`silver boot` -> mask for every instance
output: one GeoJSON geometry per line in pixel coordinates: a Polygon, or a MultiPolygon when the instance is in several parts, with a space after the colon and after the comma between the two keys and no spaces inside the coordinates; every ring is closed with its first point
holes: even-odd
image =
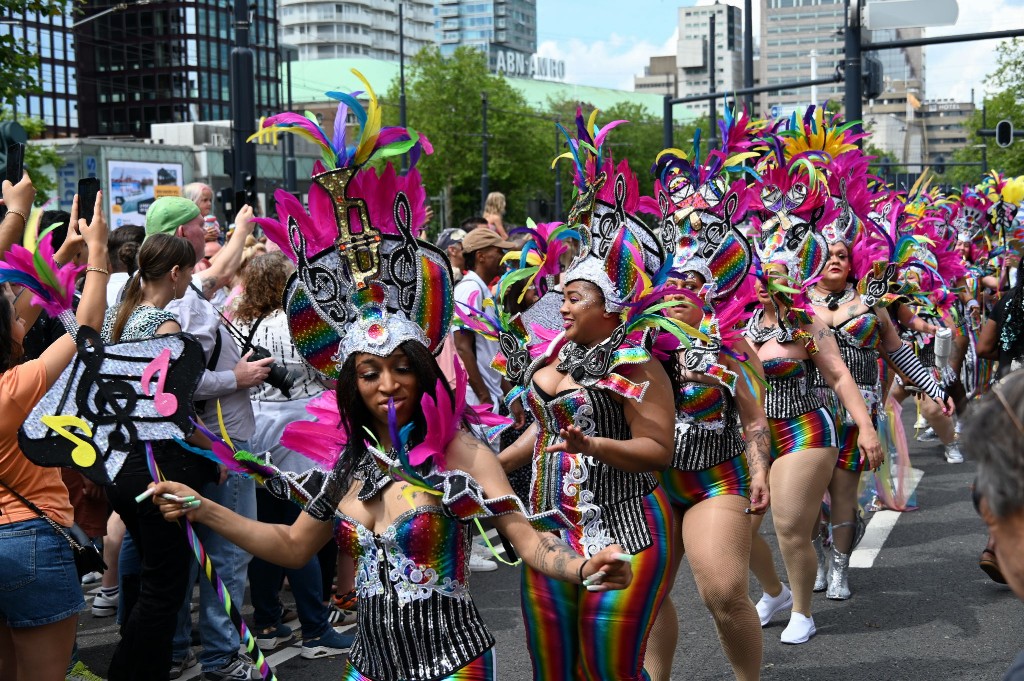
{"type": "Polygon", "coordinates": [[[826,590],[827,583],[826,579],[827,569],[827,558],[824,546],[824,538],[821,532],[811,541],[817,557],[817,571],[813,589],[813,592],[818,593],[826,590]]]}
{"type": "Polygon", "coordinates": [[[833,546],[832,548],[831,565],[828,571],[826,598],[833,600],[846,600],[850,598],[851,592],[848,583],[848,575],[850,555],[841,553],[833,546]]]}

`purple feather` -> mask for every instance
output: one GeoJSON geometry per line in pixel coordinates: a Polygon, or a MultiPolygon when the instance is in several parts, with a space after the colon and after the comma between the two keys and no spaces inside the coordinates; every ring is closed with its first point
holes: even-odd
{"type": "Polygon", "coordinates": [[[343,102],[339,103],[334,123],[334,147],[337,151],[338,161],[338,167],[346,167],[348,164],[348,154],[346,142],[347,130],[347,126],[348,106],[343,102]]]}

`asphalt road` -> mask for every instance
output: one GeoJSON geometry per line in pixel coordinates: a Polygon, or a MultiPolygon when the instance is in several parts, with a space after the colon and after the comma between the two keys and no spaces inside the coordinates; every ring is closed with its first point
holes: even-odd
{"type": "MultiPolygon", "coordinates": [[[[969,457],[964,465],[947,465],[938,444],[911,443],[912,465],[923,473],[917,488],[918,511],[898,514],[871,567],[851,570],[852,600],[835,603],[816,593],[813,604],[818,635],[803,646],[783,646],[778,639],[787,619],[781,616],[766,629],[762,679],[811,680],[870,679],[874,681],[999,680],[1024,643],[1024,607],[1008,588],[994,584],[977,568],[977,558],[985,542],[985,528],[971,506],[969,487],[976,470],[969,457]]],[[[495,638],[500,679],[530,679],[530,665],[519,607],[519,570],[503,566],[494,572],[473,575],[472,591],[495,638]]],[[[700,602],[685,560],[672,594],[680,614],[680,640],[673,669],[673,680],[705,680],[734,678],[720,648],[711,617],[700,602]]],[[[101,675],[106,669],[118,637],[112,618],[98,619],[87,613],[81,616],[78,639],[82,659],[101,675]]],[[[295,647],[274,650],[270,658],[281,681],[340,679],[343,657],[303,660],[295,647]]],[[[876,534],[894,518],[869,517],[869,534],[876,534]]],[[[762,529],[774,547],[770,522],[762,529]]],[[[755,601],[761,593],[752,580],[751,593],[755,601]]]]}

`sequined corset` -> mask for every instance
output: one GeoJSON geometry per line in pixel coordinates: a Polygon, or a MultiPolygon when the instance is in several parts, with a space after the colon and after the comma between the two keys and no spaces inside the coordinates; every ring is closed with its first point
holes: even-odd
{"type": "Polygon", "coordinates": [[[687,381],[682,383],[676,404],[677,410],[675,426],[674,453],[672,467],[682,471],[706,470],[741,453],[745,446],[739,429],[738,414],[734,399],[727,389],[721,386],[694,381],[687,381]]]}
{"type": "MultiPolygon", "coordinates": [[[[876,315],[869,311],[853,317],[835,328],[835,335],[842,359],[848,368],[864,399],[870,413],[874,417],[878,411],[881,389],[879,381],[878,350],[881,346],[881,326],[876,315]]],[[[814,387],[820,391],[823,401],[848,423],[853,423],[852,417],[847,413],[819,370],[815,368],[812,379],[814,387]]]]}
{"type": "Polygon", "coordinates": [[[359,598],[358,633],[349,657],[353,665],[366,676],[379,681],[423,681],[447,677],[492,647],[494,642],[471,598],[468,588],[470,539],[467,527],[438,506],[421,506],[403,513],[379,536],[346,515],[338,526],[336,538],[340,547],[357,557],[356,590],[359,598]]]}
{"type": "Polygon", "coordinates": [[[780,419],[791,418],[819,409],[823,404],[819,392],[811,389],[811,376],[813,372],[813,364],[810,359],[774,358],[762,361],[768,388],[765,399],[765,411],[767,417],[780,419]]]}
{"type": "Polygon", "coordinates": [[[643,510],[643,498],[657,487],[653,473],[632,473],[621,470],[588,455],[559,452],[548,453],[543,450],[558,440],[558,430],[574,424],[589,436],[626,440],[632,437],[621,405],[604,389],[583,387],[563,392],[547,400],[533,384],[526,395],[527,405],[541,428],[533,453],[531,489],[529,502],[531,512],[535,513],[559,507],[579,531],[562,536],[580,554],[589,557],[612,543],[619,543],[630,553],[636,553],[651,545],[651,536],[643,510]]]}

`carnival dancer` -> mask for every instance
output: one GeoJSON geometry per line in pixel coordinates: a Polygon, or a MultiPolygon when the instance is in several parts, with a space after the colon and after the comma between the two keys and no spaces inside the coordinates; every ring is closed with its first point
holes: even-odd
{"type": "MultiPolygon", "coordinates": [[[[830,251],[819,280],[807,292],[817,318],[832,330],[842,357],[867,405],[876,431],[882,426],[886,388],[879,370],[879,356],[884,357],[912,384],[922,388],[947,414],[953,412],[953,403],[919,361],[910,346],[903,343],[885,308],[905,294],[895,280],[896,267],[891,263],[897,246],[882,227],[864,228],[861,215],[866,217],[871,207],[871,195],[866,183],[869,161],[859,150],[850,150],[825,162],[829,191],[839,208],[839,216],[821,230],[830,251]]],[[[851,596],[848,580],[850,554],[863,533],[863,523],[857,507],[857,496],[861,473],[869,468],[869,463],[859,450],[857,424],[828,387],[820,372],[815,371],[813,383],[833,406],[836,415],[839,439],[839,457],[828,488],[831,547],[825,551],[822,533],[817,534],[813,543],[819,559],[814,591],[826,591],[826,598],[844,601],[851,596]]]]}
{"type": "MultiPolygon", "coordinates": [[[[306,501],[305,511],[291,526],[269,525],[243,518],[174,483],[157,484],[154,498],[169,521],[184,516],[203,523],[260,558],[293,568],[305,564],[332,535],[334,517],[340,517],[336,540],[357,557],[358,632],[342,677],[348,681],[496,680],[493,640],[468,592],[470,537],[468,521],[488,517],[536,570],[557,579],[587,583],[597,592],[629,585],[632,573],[619,545],[609,545],[589,559],[578,555],[553,536],[532,529],[489,447],[460,430],[466,423],[465,374],[452,391],[434,359],[448,331],[452,314],[452,274],[444,253],[414,236],[425,222],[425,194],[417,169],[401,177],[389,163],[381,171],[362,167],[374,159],[411,151],[412,160],[432,150],[426,138],[411,130],[380,128],[380,108],[369,84],[358,74],[370,96],[369,110],[355,109],[362,128],[356,144],[347,143],[342,125],[333,140],[307,119],[290,113],[268,118],[264,127],[303,134],[320,145],[329,168],[317,161],[307,212],[289,193],[276,193],[279,221],[263,220],[265,231],[298,266],[285,294],[285,307],[296,346],[306,361],[326,379],[337,380],[338,427],[320,427],[315,452],[330,473],[284,474],[261,462],[249,468],[266,474],[267,489],[306,501]],[[162,497],[168,493],[196,499],[182,504],[162,497]],[[325,456],[324,442],[338,445],[325,456]]],[[[555,511],[531,519],[546,531],[566,524],[555,511]]],[[[360,106],[353,95],[339,94],[339,120],[345,120],[348,106],[360,106]]]]}
{"type": "Polygon", "coordinates": [[[798,288],[818,275],[826,262],[827,246],[815,226],[833,221],[838,213],[817,170],[799,153],[788,161],[778,138],[767,138],[772,151],[760,173],[759,219],[754,220],[759,232],[753,241],[766,278],[757,285],[760,305],[747,327],[747,334],[762,361],[769,388],[764,402],[772,439],[772,463],[769,477],[772,493],[773,522],[792,590],[779,581],[769,546],[758,533],[762,518],[754,516],[751,567],[765,592],[756,606],[763,626],[767,625],[775,614],[792,606],[791,620],[781,636],[782,643],[802,644],[816,633],[810,605],[817,563],[811,541],[822,499],[838,457],[838,437],[834,417],[810,383],[814,367],[821,371],[859,427],[858,446],[873,468],[882,463],[882,451],[865,403],[826,326],[810,315],[810,305],[801,295],[798,288]]]}
{"type": "Polygon", "coordinates": [[[579,230],[580,252],[564,273],[563,331],[534,359],[524,346],[498,357],[515,389],[507,399],[523,399],[538,423],[498,456],[507,471],[531,465],[530,511],[562,510],[575,527],[563,534],[576,553],[588,558],[615,541],[633,555],[634,586],[615,594],[596,594],[552,580],[530,566],[523,570],[522,603],[535,680],[648,678],[642,668],[647,637],[666,590],[671,516],[668,501],[652,472],[665,468],[671,460],[673,411],[670,381],[662,365],[652,358],[653,327],[681,334],[680,324],[647,309],[662,302],[655,286],[667,271],[661,241],[634,215],[640,201],[636,179],[624,161],[616,167],[602,157],[602,144],[615,122],[598,129],[594,113],[586,123],[577,111],[578,138],[569,137],[579,195],[570,213],[569,226],[579,230]]]}
{"type": "MultiPolygon", "coordinates": [[[[750,246],[733,222],[746,214],[750,194],[742,180],[720,194],[706,187],[727,188],[727,168],[737,166],[743,159],[714,149],[702,163],[694,163],[671,149],[660,154],[655,167],[663,233],[678,232],[666,246],[675,249],[675,261],[667,284],[680,292],[669,297],[690,303],[669,308],[666,313],[697,329],[707,337],[676,353],[669,364],[676,396],[675,438],[672,466],[657,476],[672,502],[673,520],[669,583],[673,584],[684,552],[703,602],[713,615],[721,644],[738,680],[756,680],[760,676],[763,642],[758,616],[747,590],[750,552],[750,513],[763,514],[768,507],[769,430],[757,387],[764,381],[759,361],[737,327],[746,319],[745,304],[754,302],[753,281],[748,276],[752,258],[750,246]],[[676,222],[681,203],[692,206],[695,200],[704,205],[689,214],[695,217],[676,222]]],[[[665,598],[651,634],[644,667],[655,681],[669,679],[678,637],[677,613],[670,597],[665,598]]]]}
{"type": "MultiPolygon", "coordinates": [[[[965,355],[966,338],[962,327],[969,323],[964,313],[973,306],[963,306],[958,295],[958,284],[962,285],[965,272],[961,257],[953,250],[953,233],[943,236],[939,220],[919,219],[923,212],[915,211],[908,212],[906,203],[896,194],[882,199],[882,219],[874,219],[875,224],[888,223],[892,238],[897,239],[894,260],[897,266],[897,280],[901,285],[921,289],[927,296],[916,296],[892,306],[896,313],[890,317],[898,324],[902,338],[912,342],[920,362],[932,375],[936,382],[957,401],[952,385],[959,385],[958,363],[965,355]]],[[[947,414],[931,400],[921,400],[919,404],[921,412],[942,444],[946,461],[952,465],[964,462],[957,439],[953,414],[947,414]]],[[[896,402],[902,402],[909,394],[900,376],[891,390],[896,402]]],[[[962,205],[958,223],[964,225],[963,211],[970,213],[970,205],[962,205]]]]}

